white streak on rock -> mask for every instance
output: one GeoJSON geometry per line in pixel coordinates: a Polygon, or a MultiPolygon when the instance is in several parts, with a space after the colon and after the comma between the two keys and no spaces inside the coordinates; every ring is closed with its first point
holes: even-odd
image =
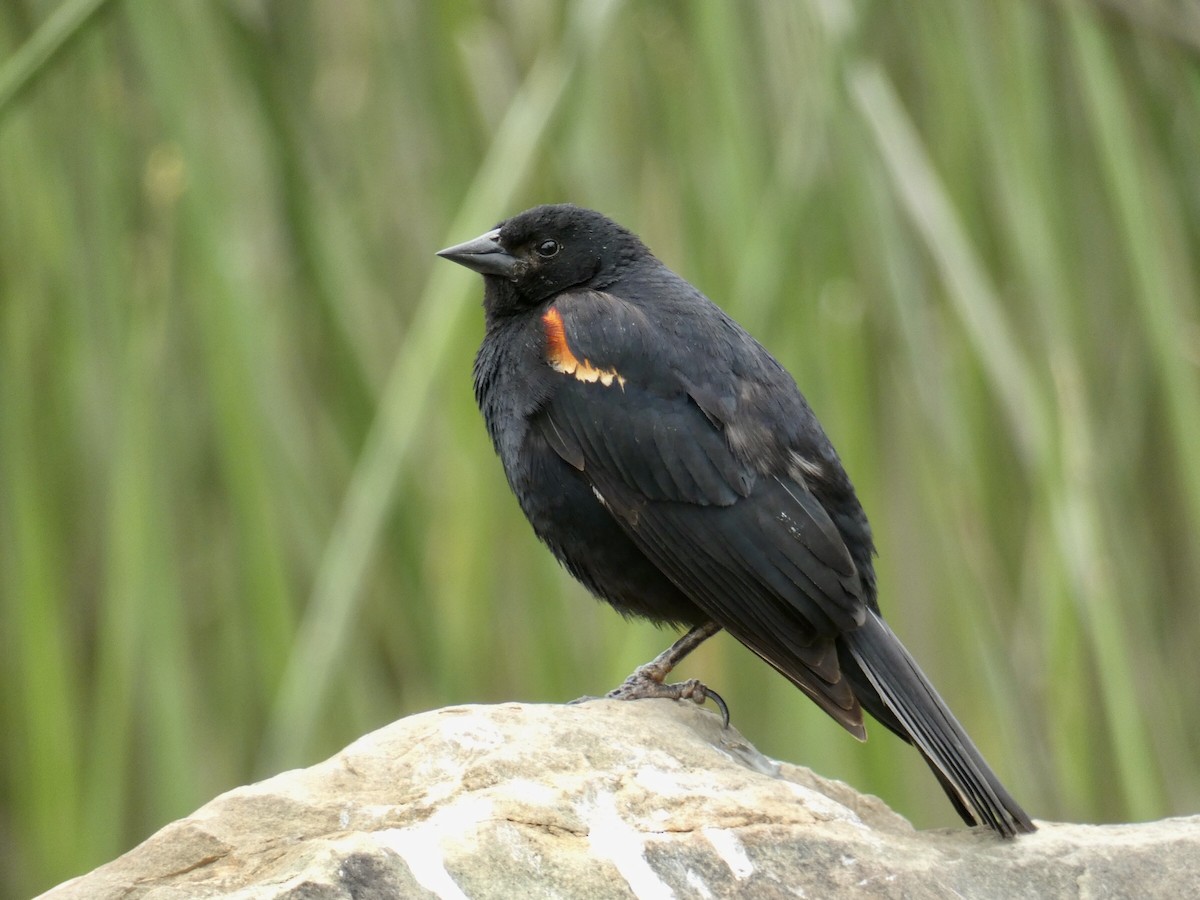
{"type": "Polygon", "coordinates": [[[705,900],[710,900],[715,896],[705,883],[698,873],[693,870],[689,869],[686,874],[685,878],[688,885],[695,891],[697,895],[705,900]]]}
{"type": "Polygon", "coordinates": [[[737,836],[731,830],[712,827],[705,827],[700,830],[711,844],[718,855],[738,880],[742,880],[749,877],[756,869],[746,853],[744,846],[737,836]]]}
{"type": "Polygon", "coordinates": [[[408,866],[417,882],[443,900],[469,900],[445,867],[445,841],[450,840],[462,840],[477,829],[479,824],[492,816],[493,806],[492,801],[481,798],[469,798],[440,809],[424,822],[410,827],[384,830],[373,834],[376,843],[398,854],[408,866]]]}
{"type": "Polygon", "coordinates": [[[602,792],[591,803],[579,805],[579,813],[588,827],[588,841],[593,854],[612,863],[627,883],[630,889],[639,900],[673,900],[676,895],[669,885],[660,878],[645,858],[645,835],[624,821],[618,813],[613,795],[602,792]]]}

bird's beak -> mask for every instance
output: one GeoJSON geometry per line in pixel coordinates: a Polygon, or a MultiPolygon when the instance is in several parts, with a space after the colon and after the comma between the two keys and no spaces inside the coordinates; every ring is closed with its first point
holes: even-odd
{"type": "Polygon", "coordinates": [[[512,276],[519,262],[517,258],[507,253],[499,243],[499,229],[495,229],[473,240],[438,251],[437,255],[455,262],[483,275],[512,276]]]}

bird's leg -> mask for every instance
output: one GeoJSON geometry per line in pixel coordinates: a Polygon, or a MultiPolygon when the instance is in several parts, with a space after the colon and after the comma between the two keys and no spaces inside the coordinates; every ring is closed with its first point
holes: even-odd
{"type": "Polygon", "coordinates": [[[727,705],[718,694],[696,679],[667,684],[665,680],[675,666],[702,643],[720,630],[721,626],[711,622],[694,627],[653,660],[637,668],[622,685],[606,695],[610,699],[630,700],[651,698],[688,699],[701,705],[710,697],[721,711],[724,727],[729,726],[729,713],[727,705]]]}

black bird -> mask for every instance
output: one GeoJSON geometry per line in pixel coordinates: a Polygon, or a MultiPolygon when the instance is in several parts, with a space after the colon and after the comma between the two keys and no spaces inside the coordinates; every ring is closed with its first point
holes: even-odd
{"type": "Polygon", "coordinates": [[[686,635],[609,695],[629,699],[649,696],[703,699],[714,694],[697,681],[666,685],[665,677],[679,660],[722,627],[786,677],[854,736],[866,739],[862,709],[919,750],[964,821],[986,824],[1005,837],[1035,831],[879,612],[871,529],[840,459],[792,377],[758,342],[692,285],[662,264],[635,235],[597,212],[569,205],[548,205],[522,212],[475,240],[439,251],[442,256],[484,275],[485,336],[473,367],[476,398],[511,487],[537,535],[576,578],[623,614],[690,628],[686,635]]]}

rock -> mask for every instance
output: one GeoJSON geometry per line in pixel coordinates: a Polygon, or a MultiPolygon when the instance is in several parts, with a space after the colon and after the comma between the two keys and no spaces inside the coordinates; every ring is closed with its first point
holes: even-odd
{"type": "Polygon", "coordinates": [[[223,897],[316,900],[427,897],[452,898],[889,897],[919,898],[1105,897],[1190,896],[1200,882],[1200,816],[1138,825],[1094,826],[1041,823],[1039,833],[1004,842],[982,828],[918,832],[876,798],[759,754],[735,730],[722,731],[718,717],[691,704],[662,701],[598,701],[576,706],[514,704],[447,708],[406,718],[360,739],[326,762],[225,793],[116,860],[43,895],[46,900],[162,899],[223,897]]]}

